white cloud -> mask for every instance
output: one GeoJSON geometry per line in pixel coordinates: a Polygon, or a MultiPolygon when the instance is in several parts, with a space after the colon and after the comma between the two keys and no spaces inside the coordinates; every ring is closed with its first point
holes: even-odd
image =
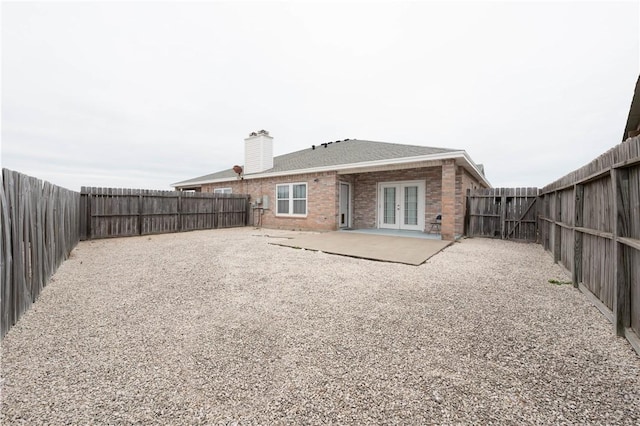
{"type": "Polygon", "coordinates": [[[277,155],[329,140],[356,138],[467,149],[474,160],[484,164],[490,181],[496,186],[542,186],[591,160],[620,141],[639,68],[639,4],[630,2],[523,2],[265,3],[72,2],[68,3],[3,3],[2,19],[2,165],[75,189],[83,185],[167,188],[170,183],[227,168],[242,161],[242,140],[251,131],[266,128],[274,136],[277,155]]]}

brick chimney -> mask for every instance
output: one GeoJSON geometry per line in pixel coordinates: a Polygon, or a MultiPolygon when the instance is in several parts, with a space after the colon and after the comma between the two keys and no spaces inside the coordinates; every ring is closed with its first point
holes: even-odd
{"type": "Polygon", "coordinates": [[[273,168],[273,139],[266,130],[260,130],[260,131],[250,133],[249,137],[245,139],[245,154],[244,173],[246,174],[257,173],[273,168]]]}

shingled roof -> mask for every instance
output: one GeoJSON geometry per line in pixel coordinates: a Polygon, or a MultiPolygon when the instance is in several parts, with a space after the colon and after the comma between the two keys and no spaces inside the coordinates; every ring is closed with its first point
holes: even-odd
{"type": "MultiPolygon", "coordinates": [[[[395,159],[416,157],[462,151],[462,150],[390,143],[353,139],[320,144],[298,151],[274,157],[273,168],[254,174],[280,173],[324,167],[333,167],[339,169],[341,165],[363,163],[373,161],[391,160],[395,159]]],[[[183,181],[173,184],[174,187],[183,186],[215,180],[236,178],[236,174],[230,168],[225,170],[183,181]]],[[[252,176],[246,173],[245,177],[252,176]]]]}
{"type": "Polygon", "coordinates": [[[636,83],[634,93],[631,104],[627,122],[623,136],[622,141],[624,141],[628,138],[637,136],[640,132],[640,76],[636,83]]]}

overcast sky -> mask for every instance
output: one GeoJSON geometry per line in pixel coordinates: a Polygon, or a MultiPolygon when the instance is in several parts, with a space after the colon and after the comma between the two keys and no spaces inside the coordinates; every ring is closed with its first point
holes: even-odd
{"type": "Polygon", "coordinates": [[[241,2],[30,2],[2,2],[2,166],[75,190],[88,186],[169,189],[172,183],[243,164],[243,140],[251,132],[266,128],[273,137],[276,156],[337,139],[354,138],[466,150],[476,163],[484,163],[487,177],[494,186],[542,186],[583,165],[621,141],[639,69],[639,2],[475,2],[379,2],[375,3],[241,2]]]}

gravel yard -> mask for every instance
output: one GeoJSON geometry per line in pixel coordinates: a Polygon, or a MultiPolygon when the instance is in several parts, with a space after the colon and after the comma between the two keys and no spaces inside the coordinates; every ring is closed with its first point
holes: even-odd
{"type": "Polygon", "coordinates": [[[548,279],[571,280],[539,245],[472,238],[453,245],[419,267],[349,258],[267,244],[284,232],[243,228],[82,242],[60,268],[39,299],[2,342],[1,424],[366,424],[370,423],[435,424],[465,423],[532,424],[571,423],[640,424],[640,358],[625,340],[614,335],[612,325],[573,286],[549,284],[548,279]]]}

